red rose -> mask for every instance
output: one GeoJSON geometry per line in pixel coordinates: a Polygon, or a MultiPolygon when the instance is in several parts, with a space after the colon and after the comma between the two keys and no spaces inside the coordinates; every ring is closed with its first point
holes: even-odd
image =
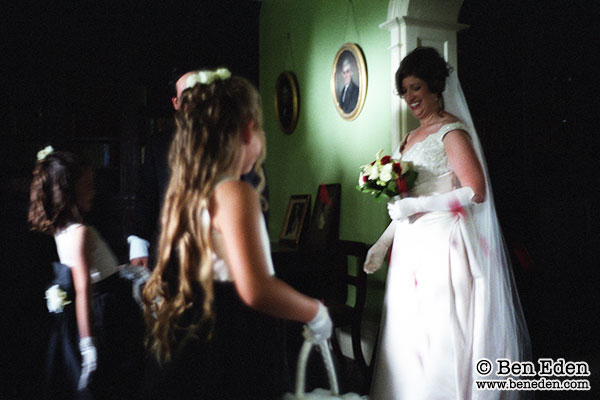
{"type": "Polygon", "coordinates": [[[381,164],[384,165],[388,164],[390,162],[391,158],[389,155],[384,156],[381,160],[381,164]]]}
{"type": "Polygon", "coordinates": [[[402,168],[400,164],[401,163],[393,163],[393,170],[396,174],[401,175],[402,173],[402,168]]]}
{"type": "Polygon", "coordinates": [[[397,188],[400,194],[401,193],[406,193],[408,190],[406,182],[406,179],[403,177],[396,179],[397,188]]]}
{"type": "Polygon", "coordinates": [[[375,164],[375,161],[374,160],[373,162],[369,164],[372,166],[375,164]]]}
{"type": "Polygon", "coordinates": [[[364,183],[365,182],[368,182],[368,177],[367,175],[363,175],[362,179],[364,183]]]}

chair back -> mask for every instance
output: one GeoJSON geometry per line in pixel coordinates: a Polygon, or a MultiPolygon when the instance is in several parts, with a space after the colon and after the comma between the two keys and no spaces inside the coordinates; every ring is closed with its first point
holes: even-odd
{"type": "MultiPolygon", "coordinates": [[[[331,259],[333,263],[331,278],[329,282],[331,288],[325,302],[328,308],[335,328],[349,327],[351,333],[353,354],[353,358],[361,370],[366,374],[368,369],[362,350],[361,341],[361,329],[363,312],[366,301],[367,291],[367,278],[363,268],[368,248],[365,243],[355,241],[339,240],[331,250],[331,259]]],[[[334,337],[333,344],[334,350],[341,356],[341,349],[334,337]]]]}

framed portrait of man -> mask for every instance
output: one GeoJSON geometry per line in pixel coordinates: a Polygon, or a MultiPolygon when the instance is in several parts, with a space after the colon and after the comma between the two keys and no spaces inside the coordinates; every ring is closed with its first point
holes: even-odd
{"type": "Polygon", "coordinates": [[[351,43],[345,43],[338,51],[335,57],[332,69],[331,81],[330,81],[333,100],[337,110],[344,119],[349,120],[354,120],[360,113],[363,107],[366,98],[367,84],[367,69],[365,59],[362,50],[357,44],[351,43]]]}
{"type": "Polygon", "coordinates": [[[283,71],[277,78],[275,90],[275,111],[278,124],[280,128],[284,133],[289,134],[293,133],[298,121],[300,106],[300,95],[297,80],[295,74],[290,71],[283,71]]]}

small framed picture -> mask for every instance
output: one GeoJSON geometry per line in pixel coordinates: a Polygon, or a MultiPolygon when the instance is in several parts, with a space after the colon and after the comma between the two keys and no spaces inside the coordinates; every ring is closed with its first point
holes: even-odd
{"type": "Polygon", "coordinates": [[[367,69],[365,59],[362,50],[357,44],[351,43],[345,43],[338,51],[334,60],[330,84],[334,103],[337,110],[344,119],[349,120],[354,120],[360,113],[365,103],[367,88],[367,69]]]}
{"type": "Polygon", "coordinates": [[[338,183],[334,184],[323,184],[319,185],[308,230],[308,234],[306,244],[307,247],[313,249],[320,249],[330,247],[339,239],[339,232],[341,201],[341,184],[338,183]]]}
{"type": "Polygon", "coordinates": [[[286,134],[290,134],[294,131],[298,121],[300,105],[300,98],[299,89],[296,77],[294,73],[290,71],[284,71],[277,78],[275,90],[275,110],[277,121],[281,130],[286,134]]]}
{"type": "Polygon", "coordinates": [[[303,231],[305,231],[306,221],[307,221],[311,202],[311,196],[307,194],[305,195],[292,195],[290,198],[286,214],[280,236],[280,241],[299,244],[303,231]]]}

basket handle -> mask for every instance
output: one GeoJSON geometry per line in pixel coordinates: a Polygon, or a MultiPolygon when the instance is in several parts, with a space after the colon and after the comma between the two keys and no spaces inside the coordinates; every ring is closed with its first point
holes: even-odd
{"type": "Polygon", "coordinates": [[[335,370],[330,350],[328,345],[328,341],[321,341],[317,343],[305,340],[301,348],[298,360],[296,376],[296,386],[295,395],[297,399],[304,399],[305,382],[307,361],[308,361],[308,357],[313,346],[318,346],[324,362],[327,371],[330,387],[330,392],[332,396],[339,396],[339,389],[335,370]]]}

